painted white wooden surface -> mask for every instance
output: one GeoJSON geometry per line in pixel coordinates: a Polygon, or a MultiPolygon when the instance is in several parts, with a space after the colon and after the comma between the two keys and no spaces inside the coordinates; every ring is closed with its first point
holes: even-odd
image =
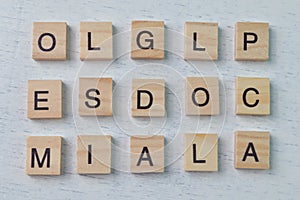
{"type": "Polygon", "coordinates": [[[0,199],[135,199],[139,198],[158,199],[244,199],[297,199],[300,194],[300,162],[299,158],[300,100],[299,92],[300,58],[300,2],[296,0],[285,1],[273,0],[229,1],[231,0],[205,1],[107,1],[90,0],[86,1],[55,0],[49,1],[15,0],[6,1],[1,0],[0,47],[1,70],[0,77],[0,112],[0,199]],[[32,177],[25,175],[25,149],[27,135],[60,135],[64,137],[63,152],[63,175],[58,177],[32,177]],[[118,35],[114,43],[115,52],[125,54],[108,67],[108,62],[80,62],[79,57],[79,22],[88,20],[103,21],[113,21],[114,33],[118,35]],[[184,112],[184,78],[189,75],[217,75],[222,83],[221,92],[221,115],[216,117],[185,117],[184,112]],[[67,21],[69,25],[69,61],[37,62],[31,59],[31,27],[33,21],[67,21]],[[166,48],[171,50],[163,61],[134,61],[129,58],[129,33],[131,21],[139,19],[164,20],[166,27],[166,48]],[[111,134],[113,138],[113,173],[109,175],[80,176],[76,172],[76,135],[81,134],[111,134]],[[185,21],[208,21],[219,22],[220,42],[219,61],[213,63],[207,62],[186,63],[181,56],[183,45],[182,33],[185,21]],[[103,76],[112,76],[115,82],[114,91],[114,116],[105,118],[79,117],[77,110],[77,77],[103,76]],[[164,78],[167,84],[167,117],[152,120],[130,118],[130,82],[133,77],[164,78]],[[60,120],[30,120],[26,118],[27,79],[60,79],[64,82],[63,95],[64,117],[60,120]],[[236,170],[233,166],[233,146],[235,130],[267,130],[271,132],[271,169],[266,171],[248,170],[236,170]],[[265,21],[270,23],[270,60],[266,62],[237,62],[233,60],[234,23],[238,21],[265,21]],[[163,134],[166,138],[166,160],[167,166],[164,174],[152,174],[136,175],[129,173],[129,138],[130,134],[163,134]],[[248,116],[238,116],[234,114],[234,81],[236,76],[263,76],[271,78],[271,115],[266,117],[248,116]],[[219,132],[219,173],[188,173],[183,170],[183,148],[182,139],[185,132],[219,132]]]}

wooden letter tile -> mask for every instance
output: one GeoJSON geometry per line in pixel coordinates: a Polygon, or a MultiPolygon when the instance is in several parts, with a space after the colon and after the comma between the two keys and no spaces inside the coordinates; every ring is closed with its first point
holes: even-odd
{"type": "Polygon", "coordinates": [[[165,81],[161,79],[133,79],[132,84],[132,116],[137,117],[163,117],[165,114],[165,81]]]}
{"type": "Polygon", "coordinates": [[[28,136],[27,139],[27,145],[26,174],[29,175],[61,175],[61,154],[62,138],[59,136],[28,136]]]}
{"type": "Polygon", "coordinates": [[[235,168],[254,169],[269,169],[270,151],[270,133],[268,132],[245,131],[244,131],[236,131],[235,136],[235,168]]]}
{"type": "Polygon", "coordinates": [[[132,173],[160,173],[164,172],[164,136],[131,136],[130,139],[130,169],[132,173]]]}
{"type": "Polygon", "coordinates": [[[66,60],[67,58],[67,24],[64,22],[34,22],[33,25],[33,30],[32,53],[32,58],[36,60],[66,60]]]}
{"type": "Polygon", "coordinates": [[[113,58],[112,32],[112,22],[81,22],[80,25],[80,59],[83,60],[108,60],[113,58]]]}
{"type": "Polygon", "coordinates": [[[164,22],[162,21],[132,21],[132,26],[131,53],[131,58],[134,59],[163,59],[164,57],[164,22]]]}
{"type": "Polygon", "coordinates": [[[111,174],[111,136],[107,135],[79,135],[77,138],[77,172],[80,174],[111,174]]]}
{"type": "Polygon", "coordinates": [[[111,116],[112,114],[112,78],[80,78],[79,81],[79,114],[82,116],[111,116]]]}
{"type": "Polygon", "coordinates": [[[219,81],[217,77],[187,77],[186,80],[186,115],[218,115],[219,113],[219,81]]]}
{"type": "Polygon", "coordinates": [[[62,118],[62,81],[60,80],[29,80],[28,83],[28,108],[27,110],[28,118],[34,119],[51,118],[62,118]]]}
{"type": "Polygon", "coordinates": [[[235,60],[260,61],[264,61],[269,59],[269,23],[247,22],[238,22],[237,24],[236,22],[235,43],[235,60]]]}
{"type": "Polygon", "coordinates": [[[185,25],[185,39],[184,58],[187,60],[218,60],[218,23],[193,22],[186,22],[185,25]]]}
{"type": "Polygon", "coordinates": [[[184,159],[185,163],[184,165],[185,171],[218,171],[218,135],[216,134],[185,134],[185,148],[184,159]]]}
{"type": "Polygon", "coordinates": [[[236,114],[247,115],[269,115],[270,113],[270,82],[269,78],[237,77],[236,80],[236,114]]]}

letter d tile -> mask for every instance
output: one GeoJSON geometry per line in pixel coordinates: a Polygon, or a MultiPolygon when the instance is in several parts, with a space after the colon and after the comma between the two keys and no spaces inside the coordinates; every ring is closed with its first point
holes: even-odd
{"type": "Polygon", "coordinates": [[[165,81],[161,79],[133,79],[132,82],[132,116],[135,117],[163,117],[165,114],[165,81]]]}

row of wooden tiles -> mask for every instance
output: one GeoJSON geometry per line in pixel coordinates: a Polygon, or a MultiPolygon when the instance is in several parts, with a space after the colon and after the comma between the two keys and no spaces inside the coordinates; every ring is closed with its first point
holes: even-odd
{"type": "MultiPolygon", "coordinates": [[[[27,150],[26,173],[29,175],[61,175],[61,169],[62,137],[58,136],[27,136],[27,150]]],[[[111,135],[77,135],[77,172],[80,174],[107,174],[111,173],[111,135]]],[[[235,168],[248,169],[269,169],[270,151],[270,132],[244,131],[237,131],[235,134],[234,163],[235,168]]],[[[164,172],[164,136],[158,135],[153,136],[130,136],[130,171],[133,173],[160,173],[164,172]]],[[[184,153],[184,167],[185,171],[218,171],[218,134],[184,134],[185,144],[183,151],[184,153]]]]}
{"type": "MultiPolygon", "coordinates": [[[[62,80],[28,80],[28,118],[34,119],[51,118],[62,118],[62,80]]],[[[78,104],[79,110],[79,115],[84,116],[112,116],[113,100],[113,82],[112,78],[79,78],[79,100],[78,104]]],[[[186,104],[185,109],[186,115],[218,115],[220,112],[219,103],[220,105],[219,92],[219,79],[216,77],[186,77],[186,83],[185,100],[186,104]]],[[[236,114],[247,115],[270,115],[270,78],[245,77],[236,77],[236,114]]],[[[133,79],[131,96],[132,106],[132,117],[161,117],[165,116],[165,81],[162,79],[133,79]]]]}
{"type": "MultiPolygon", "coordinates": [[[[33,22],[33,29],[32,52],[32,58],[36,60],[67,60],[67,22],[33,22]]],[[[269,59],[269,24],[262,22],[237,22],[235,30],[235,60],[265,61],[269,59]]],[[[218,60],[218,23],[198,22],[186,22],[184,34],[184,58],[188,60],[218,60]]],[[[131,34],[131,59],[164,59],[164,21],[132,21],[131,34]]],[[[112,22],[80,22],[80,60],[108,60],[113,59],[113,35],[112,22]]]]}

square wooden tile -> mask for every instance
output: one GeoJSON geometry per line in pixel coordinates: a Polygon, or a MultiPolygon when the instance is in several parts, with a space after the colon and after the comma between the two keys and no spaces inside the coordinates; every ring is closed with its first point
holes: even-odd
{"type": "Polygon", "coordinates": [[[135,117],[163,117],[165,114],[165,81],[162,79],[133,79],[132,82],[132,116],[135,117]]]}
{"type": "Polygon", "coordinates": [[[27,139],[27,144],[26,148],[27,153],[26,166],[26,175],[61,175],[61,158],[62,138],[59,136],[28,136],[27,139]]]}
{"type": "Polygon", "coordinates": [[[186,115],[218,115],[219,113],[219,81],[217,77],[187,77],[186,80],[186,115]]]}
{"type": "Polygon", "coordinates": [[[218,23],[196,22],[186,22],[185,25],[185,37],[184,58],[187,60],[218,60],[218,23]]]}
{"type": "Polygon", "coordinates": [[[78,135],[77,138],[77,172],[80,174],[111,174],[111,135],[78,135]]]}
{"type": "Polygon", "coordinates": [[[132,173],[160,173],[164,172],[164,136],[154,135],[156,136],[151,136],[147,135],[149,136],[131,136],[130,139],[130,169],[132,173]]]}
{"type": "Polygon", "coordinates": [[[164,57],[164,21],[132,21],[131,46],[131,58],[134,59],[163,59],[164,57]]]}
{"type": "Polygon", "coordinates": [[[80,59],[83,60],[109,60],[113,58],[112,29],[112,22],[80,22],[80,59]]]}
{"type": "Polygon", "coordinates": [[[235,168],[256,169],[269,169],[270,155],[270,133],[268,132],[246,131],[236,131],[235,134],[235,168]]]}
{"type": "Polygon", "coordinates": [[[67,58],[67,23],[63,22],[34,22],[33,25],[33,29],[32,52],[32,58],[35,60],[66,60],[67,58]]]}
{"type": "Polygon", "coordinates": [[[111,116],[112,114],[112,78],[80,78],[79,81],[79,114],[82,116],[111,116]]]}
{"type": "Polygon", "coordinates": [[[53,118],[62,118],[62,81],[60,80],[29,80],[28,83],[28,100],[27,107],[28,105],[27,112],[28,118],[34,119],[53,118]]]}
{"type": "Polygon", "coordinates": [[[255,22],[237,22],[236,24],[235,37],[235,60],[256,61],[265,61],[269,59],[269,23],[255,22]]]}
{"type": "Polygon", "coordinates": [[[216,134],[185,134],[185,144],[184,163],[184,167],[185,171],[218,171],[218,135],[216,134]]]}
{"type": "Polygon", "coordinates": [[[236,77],[236,114],[245,115],[269,115],[270,113],[270,79],[268,78],[241,77],[240,77],[236,77]]]}

